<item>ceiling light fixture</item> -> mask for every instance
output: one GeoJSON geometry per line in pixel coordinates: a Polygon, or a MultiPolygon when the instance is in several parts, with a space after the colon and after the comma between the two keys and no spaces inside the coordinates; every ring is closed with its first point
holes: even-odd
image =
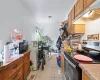
{"type": "Polygon", "coordinates": [[[49,19],[53,18],[51,17],[53,16],[48,16],[49,19]]]}

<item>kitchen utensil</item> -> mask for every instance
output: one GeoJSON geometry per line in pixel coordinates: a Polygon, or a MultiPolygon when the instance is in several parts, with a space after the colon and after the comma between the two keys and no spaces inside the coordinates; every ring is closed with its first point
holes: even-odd
{"type": "Polygon", "coordinates": [[[80,44],[78,44],[78,50],[82,50],[82,45],[80,44]]]}
{"type": "Polygon", "coordinates": [[[94,60],[86,56],[82,55],[78,55],[80,54],[76,55],[75,54],[74,58],[79,61],[86,62],[92,62],[94,60]]]}
{"type": "Polygon", "coordinates": [[[67,52],[69,47],[67,43],[65,44],[64,45],[64,51],[67,52]]]}

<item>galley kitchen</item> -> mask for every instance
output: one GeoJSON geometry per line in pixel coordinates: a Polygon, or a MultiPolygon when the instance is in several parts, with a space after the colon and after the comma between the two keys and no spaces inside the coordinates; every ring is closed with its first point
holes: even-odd
{"type": "Polygon", "coordinates": [[[63,42],[61,52],[62,56],[61,57],[61,68],[64,74],[66,80],[100,80],[100,76],[99,78],[100,72],[100,39],[100,5],[99,7],[100,3],[98,0],[80,0],[75,3],[68,15],[68,19],[62,22],[63,27],[66,27],[68,32],[68,36],[63,42]],[[68,24],[67,26],[65,25],[68,24]]]}

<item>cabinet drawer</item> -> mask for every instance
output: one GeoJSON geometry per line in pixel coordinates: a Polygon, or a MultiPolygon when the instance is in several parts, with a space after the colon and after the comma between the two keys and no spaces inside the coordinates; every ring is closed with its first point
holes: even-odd
{"type": "Polygon", "coordinates": [[[6,80],[14,74],[23,64],[23,59],[21,58],[13,62],[5,68],[4,73],[4,80],[6,80]]]}
{"type": "MultiPolygon", "coordinates": [[[[23,67],[22,67],[17,71],[8,79],[6,80],[17,80],[21,77],[24,77],[22,76],[23,74],[23,67]]],[[[22,78],[22,80],[23,80],[23,79],[22,78]]]]}

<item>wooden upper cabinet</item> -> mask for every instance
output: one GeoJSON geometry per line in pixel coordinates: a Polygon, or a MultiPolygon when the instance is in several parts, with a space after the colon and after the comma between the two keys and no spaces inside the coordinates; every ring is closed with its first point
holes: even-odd
{"type": "Polygon", "coordinates": [[[69,20],[68,19],[69,25],[68,27],[71,27],[69,29],[69,33],[72,34],[74,34],[74,24],[73,26],[72,22],[75,18],[75,7],[73,7],[69,14],[68,18],[69,20]]]}
{"type": "Polygon", "coordinates": [[[74,24],[73,26],[72,22],[75,18],[75,7],[73,7],[68,16],[68,30],[69,34],[74,34],[74,24]]]}
{"type": "Polygon", "coordinates": [[[96,1],[97,0],[84,0],[84,9],[85,9],[91,5],[92,3],[96,1]]]}
{"type": "MultiPolygon", "coordinates": [[[[73,24],[72,22],[75,18],[75,5],[70,12],[68,16],[68,33],[71,34],[79,34],[77,33],[82,34],[86,33],[85,32],[85,25],[83,24],[73,24]]],[[[77,0],[80,2],[82,0],[77,0]]],[[[78,3],[78,5],[79,5],[79,4],[78,3]]]]}
{"type": "Polygon", "coordinates": [[[77,17],[84,9],[84,0],[78,0],[75,5],[75,17],[77,17]]]}
{"type": "Polygon", "coordinates": [[[71,11],[68,16],[68,33],[71,34],[72,34],[72,29],[71,31],[72,25],[72,16],[71,11]]]}
{"type": "Polygon", "coordinates": [[[71,13],[72,15],[72,22],[75,18],[75,5],[72,9],[71,13]]]}

